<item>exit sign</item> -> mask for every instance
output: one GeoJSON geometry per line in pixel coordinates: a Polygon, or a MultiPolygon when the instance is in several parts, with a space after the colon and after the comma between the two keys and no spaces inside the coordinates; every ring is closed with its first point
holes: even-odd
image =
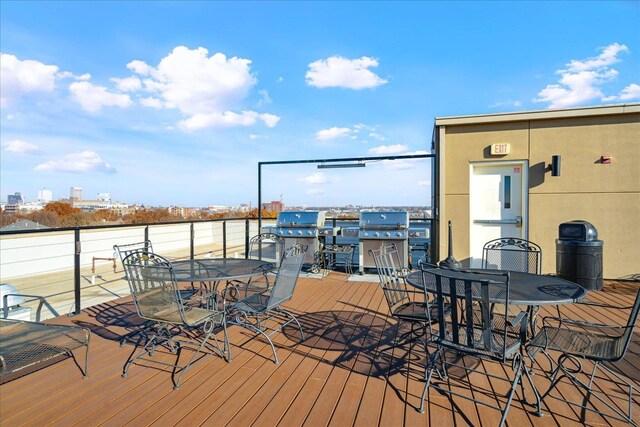
{"type": "Polygon", "coordinates": [[[510,144],[506,143],[501,143],[503,144],[492,144],[491,147],[491,155],[506,155],[510,153],[510,144]]]}

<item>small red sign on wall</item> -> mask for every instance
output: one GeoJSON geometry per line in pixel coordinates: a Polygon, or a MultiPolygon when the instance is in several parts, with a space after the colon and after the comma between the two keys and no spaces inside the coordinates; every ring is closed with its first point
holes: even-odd
{"type": "Polygon", "coordinates": [[[513,170],[513,172],[517,174],[518,173],[520,173],[520,167],[514,167],[513,170]]]}

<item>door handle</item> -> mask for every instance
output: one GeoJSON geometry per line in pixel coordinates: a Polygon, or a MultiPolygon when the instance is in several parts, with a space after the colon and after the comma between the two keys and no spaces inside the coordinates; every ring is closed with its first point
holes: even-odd
{"type": "Polygon", "coordinates": [[[488,220],[478,219],[474,220],[473,222],[477,224],[497,225],[506,224],[514,225],[519,228],[520,227],[522,227],[522,217],[520,216],[516,216],[515,219],[488,220]]]}

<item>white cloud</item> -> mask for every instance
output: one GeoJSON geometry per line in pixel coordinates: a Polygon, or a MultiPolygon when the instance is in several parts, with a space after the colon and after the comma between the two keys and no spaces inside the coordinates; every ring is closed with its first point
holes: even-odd
{"type": "Polygon", "coordinates": [[[640,85],[636,84],[630,84],[630,85],[624,88],[621,92],[619,99],[623,100],[627,100],[640,99],[640,85]]]}
{"type": "Polygon", "coordinates": [[[308,176],[302,178],[299,180],[308,184],[323,184],[328,182],[328,178],[324,173],[320,172],[316,172],[308,176]]]}
{"type": "Polygon", "coordinates": [[[123,108],[130,106],[132,102],[129,95],[110,92],[104,86],[96,86],[89,82],[84,81],[80,82],[75,82],[70,85],[69,89],[72,94],[74,99],[81,105],[84,110],[91,112],[98,112],[105,106],[113,106],[123,108]]]}
{"type": "Polygon", "coordinates": [[[567,71],[572,72],[579,72],[603,68],[621,61],[617,56],[620,52],[628,52],[628,46],[616,43],[614,43],[601,49],[602,53],[596,57],[589,58],[585,60],[571,60],[569,64],[567,64],[568,68],[567,71]]]}
{"type": "Polygon", "coordinates": [[[56,74],[59,68],[54,65],[47,65],[34,60],[20,60],[16,56],[8,54],[0,54],[0,106],[7,107],[18,98],[25,93],[45,93],[52,92],[55,88],[55,84],[56,74]]]}
{"type": "Polygon", "coordinates": [[[118,90],[125,92],[133,92],[138,91],[142,89],[142,83],[140,79],[134,76],[124,78],[110,78],[115,83],[118,90]]]}
{"type": "Polygon", "coordinates": [[[275,126],[281,118],[267,113],[262,114],[252,111],[244,111],[237,113],[231,111],[227,111],[223,113],[195,114],[188,118],[179,122],[179,126],[185,130],[197,130],[207,128],[223,128],[239,126],[250,126],[255,124],[261,120],[266,126],[271,128],[275,126]]]}
{"type": "Polygon", "coordinates": [[[618,70],[609,67],[622,60],[617,55],[623,52],[628,52],[627,46],[618,43],[614,43],[602,49],[600,55],[582,60],[572,60],[567,64],[567,68],[556,71],[560,78],[558,84],[550,84],[540,91],[533,102],[549,102],[548,108],[557,108],[572,107],[596,100],[608,101],[617,98],[604,95],[600,87],[618,76],[618,70]]]}
{"type": "Polygon", "coordinates": [[[64,71],[59,73],[58,74],[57,72],[56,77],[61,79],[68,78],[73,78],[74,80],[81,81],[86,81],[90,80],[91,76],[91,74],[87,73],[85,73],[81,75],[76,75],[68,71],[64,71]]]}
{"type": "Polygon", "coordinates": [[[393,145],[383,145],[369,149],[369,152],[376,155],[390,155],[402,153],[407,151],[408,149],[407,145],[398,144],[393,145]]]}
{"type": "Polygon", "coordinates": [[[430,185],[430,181],[425,180],[422,180],[418,181],[418,186],[427,187],[431,186],[430,185]]]}
{"type": "Polygon", "coordinates": [[[40,164],[35,167],[35,170],[49,172],[73,172],[77,173],[92,172],[115,173],[116,169],[108,163],[102,160],[100,156],[96,152],[90,151],[84,151],[77,153],[73,153],[66,155],[61,159],[53,160],[40,164]]]}
{"type": "Polygon", "coordinates": [[[387,83],[387,80],[381,78],[369,69],[380,65],[376,59],[368,57],[363,57],[351,60],[340,56],[333,56],[326,59],[318,60],[309,64],[309,69],[306,74],[306,81],[309,86],[321,88],[332,87],[339,87],[358,90],[368,88],[373,88],[387,83]]]}
{"type": "Polygon", "coordinates": [[[269,94],[267,90],[259,90],[258,93],[259,94],[261,98],[258,102],[258,105],[261,106],[267,105],[272,103],[273,102],[269,95],[269,94]]]}
{"type": "Polygon", "coordinates": [[[255,134],[250,134],[249,137],[249,139],[253,140],[264,139],[269,139],[269,137],[265,135],[255,134]]]}
{"type": "Polygon", "coordinates": [[[147,89],[154,91],[169,104],[174,106],[184,113],[191,115],[223,111],[237,106],[255,84],[256,80],[250,72],[250,60],[235,57],[227,58],[223,53],[217,53],[209,57],[208,50],[202,47],[192,50],[184,46],[177,46],[170,54],[163,58],[155,68],[140,61],[132,61],[128,66],[132,71],[145,76],[151,76],[145,82],[147,89]]]}
{"type": "Polygon", "coordinates": [[[330,140],[342,137],[346,137],[350,135],[352,129],[344,127],[338,128],[340,127],[333,127],[328,129],[322,130],[317,132],[315,136],[317,140],[330,140]]]}
{"type": "Polygon", "coordinates": [[[5,151],[23,154],[38,154],[42,153],[42,152],[37,145],[32,143],[20,140],[14,140],[1,144],[5,147],[5,151]]]}
{"type": "Polygon", "coordinates": [[[640,99],[640,85],[634,83],[629,85],[622,90],[619,95],[613,95],[606,97],[602,98],[602,101],[608,102],[615,101],[626,101],[640,99]]]}
{"type": "Polygon", "coordinates": [[[326,194],[325,190],[319,189],[308,189],[306,192],[307,195],[312,196],[318,197],[322,197],[326,196],[326,194]]]}
{"type": "Polygon", "coordinates": [[[379,141],[384,141],[387,139],[384,136],[375,132],[370,132],[368,136],[379,141]]]}
{"type": "MultiPolygon", "coordinates": [[[[178,124],[183,130],[190,130],[238,126],[247,126],[262,122],[269,127],[276,126],[280,118],[272,114],[249,111],[236,112],[232,110],[242,107],[243,102],[257,82],[250,68],[251,60],[235,57],[230,58],[219,52],[209,56],[209,51],[205,48],[190,49],[184,46],[177,46],[154,67],[140,60],[131,61],[126,67],[135,73],[145,77],[142,90],[147,92],[152,97],[140,99],[143,106],[158,107],[177,109],[188,117],[178,124]]],[[[267,91],[263,90],[258,92],[261,97],[258,105],[266,105],[272,102],[267,91]]]]}
{"type": "Polygon", "coordinates": [[[139,100],[140,104],[147,107],[154,108],[158,109],[163,108],[163,104],[161,100],[157,98],[151,97],[148,97],[144,98],[140,98],[139,100]]]}

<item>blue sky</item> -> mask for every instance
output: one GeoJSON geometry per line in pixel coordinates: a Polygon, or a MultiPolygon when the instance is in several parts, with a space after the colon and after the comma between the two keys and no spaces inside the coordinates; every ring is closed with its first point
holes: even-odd
{"type": "MultiPolygon", "coordinates": [[[[87,199],[108,191],[114,199],[132,203],[191,206],[257,204],[257,162],[264,161],[427,153],[430,149],[434,117],[634,102],[640,102],[640,2],[147,2],[0,2],[1,91],[0,138],[0,197],[19,191],[30,201],[43,186],[52,190],[55,198],[68,197],[70,186],[81,186],[87,199]]],[[[356,169],[317,170],[314,165],[265,167],[263,174],[263,199],[301,205],[425,205],[430,197],[430,162],[422,160],[413,162],[380,162],[356,169]]]]}

